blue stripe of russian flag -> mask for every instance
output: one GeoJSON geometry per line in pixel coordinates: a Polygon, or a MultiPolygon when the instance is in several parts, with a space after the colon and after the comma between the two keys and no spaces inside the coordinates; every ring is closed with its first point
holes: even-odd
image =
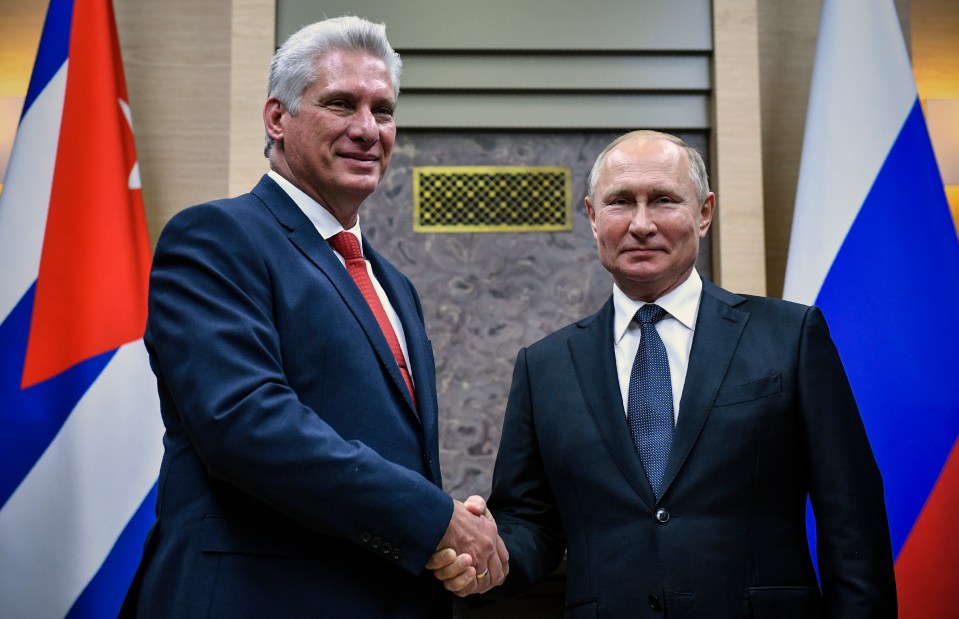
{"type": "Polygon", "coordinates": [[[828,272],[817,299],[827,319],[855,393],[884,479],[894,552],[897,556],[922,508],[959,433],[959,393],[954,365],[959,348],[959,247],[918,99],[908,116],[828,272]]]}

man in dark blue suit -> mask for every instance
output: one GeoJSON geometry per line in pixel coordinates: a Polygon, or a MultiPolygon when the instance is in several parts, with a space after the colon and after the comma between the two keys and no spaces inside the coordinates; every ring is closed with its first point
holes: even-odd
{"type": "MultiPolygon", "coordinates": [[[[819,309],[771,299],[730,293],[700,278],[694,267],[700,243],[711,223],[715,202],[700,155],[674,136],[641,130],[618,138],[600,155],[592,171],[586,204],[601,261],[616,283],[611,298],[600,311],[518,352],[489,503],[510,553],[511,570],[504,590],[518,592],[545,580],[567,552],[566,617],[796,618],[872,619],[896,616],[896,593],[882,482],[843,368],[819,309]],[[805,516],[807,496],[816,516],[820,587],[807,546],[805,516]]],[[[461,553],[443,549],[430,562],[449,589],[466,595],[478,588],[461,553]]]]}
{"type": "Polygon", "coordinates": [[[395,136],[394,112],[399,86],[400,59],[386,40],[383,27],[353,17],[321,21],[294,34],[274,56],[264,117],[271,170],[248,195],[198,205],[174,216],[159,239],[151,279],[146,343],[157,380],[166,432],[154,524],[122,614],[146,617],[447,617],[451,609],[445,592],[423,565],[438,546],[474,557],[471,573],[483,589],[504,580],[508,560],[491,519],[476,516],[441,491],[434,364],[418,297],[411,282],[371,248],[360,231],[359,209],[387,171],[395,136]]]}

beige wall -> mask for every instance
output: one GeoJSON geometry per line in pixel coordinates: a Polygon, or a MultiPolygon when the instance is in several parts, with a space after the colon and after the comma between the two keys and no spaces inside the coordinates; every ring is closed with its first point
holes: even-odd
{"type": "MultiPolygon", "coordinates": [[[[208,199],[239,193],[251,186],[266,167],[260,152],[262,136],[260,113],[265,89],[265,70],[273,50],[275,0],[170,0],[161,4],[148,0],[114,0],[134,123],[148,224],[154,241],[168,218],[181,208],[208,199]]],[[[720,266],[715,272],[721,282],[741,290],[761,293],[764,287],[762,249],[762,197],[756,189],[761,177],[758,155],[757,88],[742,88],[742,83],[756,83],[756,0],[718,0],[716,78],[727,85],[718,95],[713,117],[726,130],[717,132],[719,162],[714,168],[714,177],[725,193],[714,234],[727,240],[713,255],[720,266]]],[[[39,0],[6,0],[12,5],[0,31],[4,61],[18,69],[5,72],[16,76],[9,92],[25,92],[46,3],[39,0]]]]}
{"type": "Polygon", "coordinates": [[[2,182],[9,155],[9,148],[15,135],[35,56],[44,17],[46,3],[39,0],[4,0],[0,22],[0,184],[2,182]]]}
{"type": "Polygon", "coordinates": [[[717,212],[713,235],[713,276],[717,283],[736,292],[763,295],[766,291],[766,274],[764,232],[764,196],[762,192],[763,170],[760,113],[758,15],[756,0],[713,0],[714,51],[713,74],[714,80],[712,138],[712,186],[717,195],[717,212]]]}
{"type": "Polygon", "coordinates": [[[39,0],[4,0],[2,11],[3,17],[0,21],[0,97],[23,97],[27,89],[31,70],[35,57],[47,3],[39,0]]]}
{"type": "Polygon", "coordinates": [[[266,71],[274,49],[274,0],[164,0],[114,0],[136,137],[145,205],[151,237],[155,240],[166,221],[178,210],[198,202],[246,192],[268,167],[262,155],[263,135],[261,113],[266,91],[266,71]]]}
{"type": "Polygon", "coordinates": [[[798,173],[808,95],[814,57],[820,9],[820,1],[798,2],[790,0],[765,0],[759,4],[760,79],[761,89],[762,154],[764,174],[763,189],[764,203],[767,294],[781,296],[798,173]]]}
{"type": "MultiPolygon", "coordinates": [[[[911,42],[911,51],[920,99],[959,99],[959,3],[954,0],[912,0],[910,7],[910,22],[915,34],[911,42]]],[[[959,230],[959,184],[946,187],[953,218],[959,230]]]]}
{"type": "MultiPolygon", "coordinates": [[[[136,133],[149,227],[154,239],[167,219],[181,207],[214,197],[237,193],[249,187],[266,167],[261,155],[260,111],[266,82],[265,69],[273,49],[275,0],[169,0],[161,4],[149,0],[114,0],[136,133]]],[[[719,0],[715,3],[717,136],[732,135],[719,146],[714,174],[726,220],[719,224],[719,260],[724,273],[735,267],[738,280],[725,277],[726,283],[740,289],[759,284],[774,296],[781,292],[819,15],[820,3],[788,0],[719,0]],[[750,112],[735,114],[738,98],[752,99],[751,59],[742,65],[741,54],[749,54],[750,32],[757,32],[761,131],[761,147],[755,147],[755,130],[738,131],[737,123],[749,123],[750,112]],[[737,188],[738,178],[761,171],[761,197],[742,197],[757,183],[749,177],[737,188]],[[764,226],[756,233],[756,202],[762,205],[764,226]],[[745,219],[736,224],[731,214],[745,207],[745,219]],[[762,159],[755,165],[747,160],[759,152],[762,159]],[[764,252],[757,252],[755,242],[761,237],[764,252]],[[758,27],[750,26],[751,10],[758,27]],[[727,38],[738,31],[746,36],[727,38]]],[[[959,98],[959,2],[953,0],[897,0],[897,4],[909,38],[921,98],[959,98]]],[[[0,29],[0,99],[24,96],[47,4],[42,0],[5,0],[0,29]]],[[[959,218],[959,188],[949,188],[954,211],[959,218]]]]}

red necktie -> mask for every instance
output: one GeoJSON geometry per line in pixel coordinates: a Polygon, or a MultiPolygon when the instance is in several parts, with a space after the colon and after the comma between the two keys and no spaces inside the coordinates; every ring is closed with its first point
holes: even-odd
{"type": "Polygon", "coordinates": [[[416,399],[413,383],[400,345],[393,327],[374,287],[366,266],[357,237],[349,232],[343,231],[327,239],[330,244],[345,260],[347,270],[357,285],[372,311],[388,343],[415,405],[416,399]]]}

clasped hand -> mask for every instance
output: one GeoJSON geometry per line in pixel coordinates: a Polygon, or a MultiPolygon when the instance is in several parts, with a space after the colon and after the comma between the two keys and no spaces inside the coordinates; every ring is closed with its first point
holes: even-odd
{"type": "Polygon", "coordinates": [[[464,502],[454,500],[454,510],[446,533],[426,565],[451,593],[461,597],[476,593],[483,593],[503,583],[509,571],[509,556],[504,543],[497,533],[496,524],[483,499],[478,496],[471,496],[464,502]]]}

